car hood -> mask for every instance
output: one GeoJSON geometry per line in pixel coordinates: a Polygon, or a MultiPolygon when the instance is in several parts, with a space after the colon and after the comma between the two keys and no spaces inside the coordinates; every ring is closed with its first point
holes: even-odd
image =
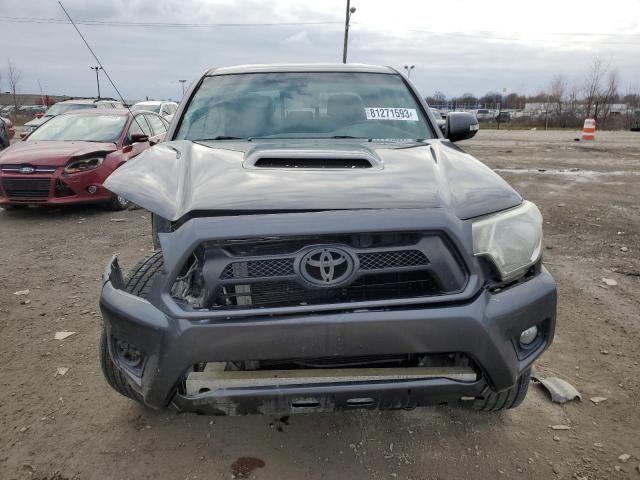
{"type": "Polygon", "coordinates": [[[64,166],[71,157],[87,155],[93,153],[113,152],[117,149],[116,145],[112,143],[104,143],[77,141],[27,141],[16,143],[0,153],[0,164],[27,164],[37,166],[64,166]]]}
{"type": "Polygon", "coordinates": [[[106,188],[173,222],[193,210],[225,213],[334,210],[357,209],[448,208],[462,220],[518,205],[523,200],[509,185],[487,167],[448,141],[435,140],[427,143],[391,144],[337,140],[327,141],[289,141],[218,142],[200,143],[185,141],[166,142],[149,149],[114,172],[103,184],[106,188]],[[255,163],[262,158],[282,158],[325,159],[363,158],[370,162],[371,168],[258,168],[255,163]]]}

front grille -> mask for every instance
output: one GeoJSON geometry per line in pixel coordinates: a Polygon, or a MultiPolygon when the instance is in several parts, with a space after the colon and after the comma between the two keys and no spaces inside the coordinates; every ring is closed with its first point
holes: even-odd
{"type": "Polygon", "coordinates": [[[217,310],[263,309],[340,304],[350,304],[431,297],[458,293],[464,288],[469,274],[453,247],[443,234],[418,232],[392,232],[388,233],[362,233],[306,236],[252,238],[204,242],[198,247],[173,284],[171,292],[178,304],[186,308],[217,310]]]}
{"type": "Polygon", "coordinates": [[[2,178],[2,187],[7,197],[13,199],[47,199],[50,191],[51,181],[49,178],[27,178],[29,179],[2,178]]]}
{"type": "Polygon", "coordinates": [[[370,270],[403,267],[419,266],[428,264],[428,259],[423,253],[417,250],[401,250],[397,251],[390,251],[359,254],[358,257],[361,270],[370,270]]]}
{"type": "Polygon", "coordinates": [[[55,172],[56,168],[48,166],[34,166],[27,164],[22,165],[18,164],[5,164],[0,167],[0,171],[4,172],[17,173],[21,173],[20,170],[25,167],[33,168],[33,172],[29,172],[26,174],[35,173],[51,173],[55,172]]]}
{"type": "Polygon", "coordinates": [[[219,285],[216,295],[216,304],[228,308],[245,308],[249,306],[253,308],[271,308],[295,305],[315,305],[333,303],[347,303],[363,301],[410,298],[418,296],[431,296],[443,293],[428,272],[422,270],[411,272],[403,272],[369,275],[360,278],[350,285],[338,288],[319,288],[313,289],[307,288],[294,281],[270,281],[246,284],[219,285]]]}
{"type": "Polygon", "coordinates": [[[256,261],[240,262],[235,262],[226,266],[220,278],[224,280],[236,278],[263,278],[288,276],[294,274],[294,258],[281,258],[279,259],[272,259],[256,261]]]}

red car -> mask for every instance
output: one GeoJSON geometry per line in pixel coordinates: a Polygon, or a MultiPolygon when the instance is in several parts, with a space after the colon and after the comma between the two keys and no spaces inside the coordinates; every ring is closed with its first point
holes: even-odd
{"type": "Polygon", "coordinates": [[[55,117],[32,133],[25,141],[19,142],[0,152],[0,208],[14,208],[37,204],[57,205],[70,204],[101,203],[111,210],[123,210],[130,204],[125,198],[113,194],[102,186],[103,182],[114,170],[152,145],[163,140],[168,126],[167,121],[159,115],[149,112],[132,112],[114,109],[110,110],[78,110],[55,117]]]}

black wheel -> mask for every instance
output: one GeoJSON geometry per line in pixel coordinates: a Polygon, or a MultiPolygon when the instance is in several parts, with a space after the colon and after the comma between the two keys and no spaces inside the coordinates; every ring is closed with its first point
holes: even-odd
{"type": "MultiPolygon", "coordinates": [[[[125,282],[125,291],[143,298],[147,298],[152,281],[155,275],[163,269],[163,260],[162,253],[158,251],[153,254],[133,267],[128,276],[125,282]]],[[[103,324],[100,342],[100,357],[101,367],[105,378],[111,387],[116,391],[122,395],[142,403],[142,397],[130,387],[124,376],[118,369],[114,363],[109,353],[108,346],[108,337],[103,324]]]]}
{"type": "Polygon", "coordinates": [[[505,391],[497,393],[491,391],[482,399],[478,399],[469,404],[468,408],[479,411],[488,412],[494,412],[518,407],[524,399],[527,393],[531,377],[531,369],[527,369],[519,378],[516,384],[511,388],[505,391]]]}
{"type": "Polygon", "coordinates": [[[160,245],[159,240],[158,233],[169,233],[171,230],[171,222],[153,213],[151,217],[152,229],[152,236],[153,246],[155,250],[160,249],[160,245]]]}
{"type": "Polygon", "coordinates": [[[106,204],[106,208],[113,211],[119,211],[127,209],[130,205],[129,201],[123,197],[114,193],[112,193],[110,200],[106,204]]]}

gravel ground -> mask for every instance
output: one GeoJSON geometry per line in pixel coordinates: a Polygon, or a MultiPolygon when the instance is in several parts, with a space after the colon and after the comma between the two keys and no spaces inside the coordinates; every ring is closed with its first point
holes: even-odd
{"type": "Polygon", "coordinates": [[[476,138],[460,145],[499,172],[527,198],[537,203],[545,215],[545,262],[559,283],[559,312],[556,342],[537,364],[538,375],[560,375],[582,392],[583,400],[561,406],[552,403],[539,385],[533,385],[521,408],[491,416],[442,407],[394,412],[360,412],[300,415],[287,418],[262,417],[209,417],[150,411],[115,394],[103,380],[98,361],[100,317],[98,311],[99,277],[109,257],[117,251],[125,269],[150,252],[150,217],[142,210],[113,213],[86,207],[58,210],[0,211],[0,479],[222,479],[250,470],[249,477],[260,479],[389,479],[532,478],[600,479],[640,477],[640,382],[639,378],[640,308],[640,133],[600,133],[592,146],[574,143],[575,132],[510,131],[481,131],[476,138]],[[55,331],[78,332],[63,341],[54,340],[55,331]],[[608,399],[596,405],[589,399],[597,395],[608,399]],[[58,367],[70,368],[64,376],[55,376],[58,367]],[[607,286],[601,278],[616,279],[616,286],[607,286]],[[18,297],[13,292],[29,288],[30,294],[18,297]],[[552,430],[551,425],[568,425],[569,430],[552,430]],[[623,453],[631,456],[626,462],[617,459],[623,453]]]}

